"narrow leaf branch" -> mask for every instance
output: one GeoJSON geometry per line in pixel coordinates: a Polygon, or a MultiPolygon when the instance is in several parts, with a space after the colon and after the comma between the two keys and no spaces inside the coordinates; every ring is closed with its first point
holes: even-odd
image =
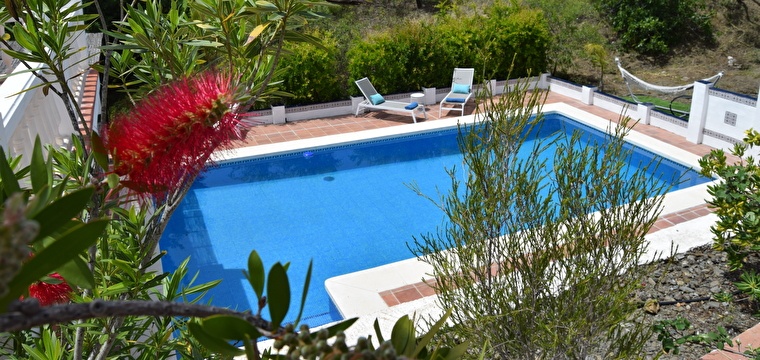
{"type": "Polygon", "coordinates": [[[206,317],[214,315],[231,315],[240,317],[260,329],[270,329],[270,322],[246,312],[239,312],[225,308],[206,305],[172,302],[128,300],[124,301],[111,301],[97,300],[87,303],[65,304],[42,307],[34,299],[15,303],[12,310],[6,313],[0,314],[0,332],[10,332],[30,329],[34,327],[50,324],[66,323],[78,320],[84,320],[96,318],[132,316],[155,316],[206,317]]]}

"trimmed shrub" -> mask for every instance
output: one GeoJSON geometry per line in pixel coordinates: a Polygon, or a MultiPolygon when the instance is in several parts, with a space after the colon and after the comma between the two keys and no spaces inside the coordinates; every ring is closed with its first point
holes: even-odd
{"type": "MultiPolygon", "coordinates": [[[[418,52],[409,48],[422,40],[410,43],[409,36],[397,36],[388,31],[370,37],[365,40],[360,40],[348,51],[348,68],[350,78],[354,80],[368,76],[373,84],[380,93],[393,93],[400,92],[414,87],[409,81],[414,81],[414,76],[407,71],[409,53],[418,52]]],[[[358,88],[353,87],[352,94],[359,94],[358,88]]]]}
{"type": "MultiPolygon", "coordinates": [[[[348,51],[349,77],[356,80],[367,75],[380,93],[394,93],[418,90],[423,87],[449,87],[454,67],[475,67],[477,83],[483,79],[483,72],[487,71],[486,78],[506,79],[510,75],[514,77],[540,73],[546,66],[546,53],[550,40],[548,28],[541,12],[512,6],[494,5],[485,16],[476,16],[440,19],[438,23],[430,24],[409,22],[389,31],[383,32],[359,41],[348,51]],[[509,71],[514,59],[515,68],[509,71]]],[[[358,89],[353,89],[352,94],[358,94],[358,89]]]]}
{"type": "Polygon", "coordinates": [[[283,99],[287,105],[301,105],[334,101],[348,98],[348,91],[346,86],[345,73],[335,70],[339,68],[337,57],[339,53],[337,42],[330,33],[323,31],[316,31],[311,34],[321,39],[322,48],[306,43],[294,43],[287,49],[290,53],[281,60],[280,69],[283,69],[281,77],[283,81],[281,89],[293,95],[293,97],[283,99]]]}
{"type": "Polygon", "coordinates": [[[486,42],[483,47],[489,50],[486,55],[488,61],[493,62],[490,67],[488,63],[484,64],[485,69],[495,68],[497,74],[496,78],[503,79],[509,75],[516,77],[534,75],[545,70],[547,59],[547,52],[551,39],[547,23],[541,10],[525,9],[501,5],[495,5],[490,9],[487,20],[486,42]],[[515,68],[509,70],[513,63],[515,68]]]}

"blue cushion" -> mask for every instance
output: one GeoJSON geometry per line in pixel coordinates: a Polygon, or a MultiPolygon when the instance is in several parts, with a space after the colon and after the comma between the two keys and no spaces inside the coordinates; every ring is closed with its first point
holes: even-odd
{"type": "Polygon", "coordinates": [[[405,109],[410,110],[416,109],[418,107],[418,103],[417,102],[413,102],[406,106],[405,105],[405,109]]]}
{"type": "Polygon", "coordinates": [[[447,102],[452,103],[464,103],[466,99],[462,98],[447,98],[443,101],[447,102]]]}
{"type": "Polygon", "coordinates": [[[382,95],[380,94],[375,94],[370,96],[370,101],[373,105],[377,105],[382,103],[385,102],[385,101],[382,95]]]}
{"type": "Polygon", "coordinates": [[[464,94],[469,94],[470,92],[470,87],[469,85],[453,83],[452,90],[453,93],[464,94]]]}

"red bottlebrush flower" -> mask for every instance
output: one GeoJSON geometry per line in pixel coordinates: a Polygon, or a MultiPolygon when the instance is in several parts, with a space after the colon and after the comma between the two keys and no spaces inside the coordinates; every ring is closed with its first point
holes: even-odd
{"type": "Polygon", "coordinates": [[[234,140],[239,138],[239,117],[230,110],[230,105],[234,101],[230,78],[215,72],[207,72],[163,86],[139,102],[133,110],[114,119],[104,135],[105,145],[115,161],[113,170],[116,174],[127,177],[125,185],[139,192],[160,195],[178,187],[187,175],[197,175],[215,150],[227,146],[234,140]]]}
{"type": "Polygon", "coordinates": [[[62,276],[56,273],[54,273],[48,276],[61,281],[54,284],[40,281],[29,286],[29,291],[30,297],[36,298],[42,306],[48,306],[53,304],[69,302],[70,298],[70,293],[72,292],[72,288],[66,283],[62,276]]]}

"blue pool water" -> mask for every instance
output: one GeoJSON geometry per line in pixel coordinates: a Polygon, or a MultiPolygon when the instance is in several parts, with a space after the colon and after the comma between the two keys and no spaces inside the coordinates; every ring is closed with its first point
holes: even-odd
{"type": "MultiPolygon", "coordinates": [[[[457,130],[453,129],[321,149],[224,164],[210,169],[200,175],[170,221],[160,243],[161,248],[169,253],[163,259],[164,270],[171,271],[188,256],[190,273],[199,272],[198,281],[224,280],[210,292],[212,304],[242,310],[255,309],[255,295],[243,275],[249,252],[256,249],[262,257],[266,268],[278,261],[291,263],[288,273],[291,283],[293,301],[287,319],[294,321],[308,264],[313,258],[313,275],[302,322],[315,326],[341,319],[324,289],[324,281],[332,277],[414,257],[406,246],[413,236],[435,231],[445,220],[441,211],[430,202],[411,191],[407,185],[415,182],[425,194],[432,195],[450,188],[450,179],[445,169],[455,166],[461,169],[461,157],[457,143],[457,130]]],[[[658,177],[665,180],[681,179],[672,189],[685,188],[711,180],[665,159],[658,169],[658,177]]],[[[587,130],[589,139],[601,140],[600,133],[561,115],[548,113],[538,137],[548,136],[563,128],[570,134],[575,129],[587,130]]],[[[637,148],[633,160],[653,157],[651,153],[637,148]]]]}

